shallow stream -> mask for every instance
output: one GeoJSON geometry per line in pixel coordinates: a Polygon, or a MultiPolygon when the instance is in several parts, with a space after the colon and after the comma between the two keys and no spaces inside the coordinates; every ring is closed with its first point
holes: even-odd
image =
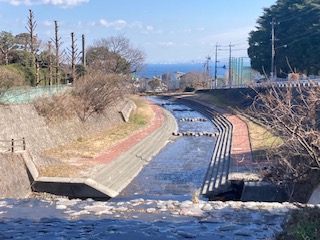
{"type": "MultiPolygon", "coordinates": [[[[215,137],[201,136],[186,136],[184,137],[174,137],[151,161],[125,190],[116,198],[106,202],[100,202],[89,199],[85,200],[61,198],[53,198],[49,195],[41,199],[0,199],[0,239],[137,239],[141,240],[148,239],[245,239],[253,240],[258,239],[269,239],[281,230],[281,223],[295,206],[285,203],[255,203],[229,202],[208,202],[203,199],[191,199],[195,192],[200,189],[210,160],[215,142],[215,137]]],[[[162,100],[150,98],[173,113],[177,120],[180,132],[216,132],[214,125],[208,121],[188,121],[192,119],[205,118],[200,114],[180,105],[171,105],[162,100]],[[179,121],[183,118],[189,120],[179,121]]]]}

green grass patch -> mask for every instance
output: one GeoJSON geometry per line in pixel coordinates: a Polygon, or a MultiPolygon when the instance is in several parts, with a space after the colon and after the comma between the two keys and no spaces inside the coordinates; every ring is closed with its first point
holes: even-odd
{"type": "Polygon", "coordinates": [[[278,240],[315,240],[320,239],[320,207],[307,207],[294,211],[287,222],[283,226],[284,231],[275,238],[278,240]]]}
{"type": "Polygon", "coordinates": [[[5,65],[5,67],[9,70],[14,72],[22,76],[25,80],[27,85],[35,86],[35,79],[36,78],[35,73],[35,69],[31,68],[33,67],[28,67],[21,65],[23,64],[18,63],[14,63],[14,64],[5,65]]]}

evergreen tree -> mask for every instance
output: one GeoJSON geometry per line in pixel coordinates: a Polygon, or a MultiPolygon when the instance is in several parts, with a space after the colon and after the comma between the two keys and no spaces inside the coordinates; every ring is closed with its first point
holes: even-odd
{"type": "Polygon", "coordinates": [[[271,70],[272,45],[271,36],[272,26],[271,22],[274,21],[275,37],[274,45],[275,47],[275,71],[278,76],[284,77],[291,72],[297,72],[307,74],[320,74],[320,5],[319,0],[278,0],[275,5],[265,9],[263,14],[257,21],[258,26],[255,31],[250,32],[249,39],[249,47],[248,52],[253,68],[263,73],[269,74],[271,70]]]}

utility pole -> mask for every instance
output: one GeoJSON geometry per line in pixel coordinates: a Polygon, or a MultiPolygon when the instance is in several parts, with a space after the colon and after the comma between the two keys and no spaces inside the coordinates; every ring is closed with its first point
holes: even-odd
{"type": "Polygon", "coordinates": [[[229,48],[229,84],[231,89],[232,85],[232,79],[233,81],[232,77],[233,79],[232,72],[232,47],[236,46],[234,45],[232,45],[230,41],[229,48]]]}
{"type": "Polygon", "coordinates": [[[85,44],[85,36],[86,35],[82,34],[82,64],[85,69],[86,65],[86,59],[85,44]]]}
{"type": "Polygon", "coordinates": [[[48,41],[48,46],[49,62],[49,67],[48,65],[49,71],[49,78],[48,85],[50,85],[51,87],[52,83],[52,61],[53,63],[52,56],[52,42],[50,41],[48,41]]]}
{"type": "Polygon", "coordinates": [[[214,78],[215,86],[215,90],[217,87],[217,65],[219,61],[218,60],[218,47],[220,47],[220,45],[216,44],[215,49],[215,74],[214,78]]]}
{"type": "Polygon", "coordinates": [[[209,80],[209,85],[212,89],[212,81],[210,79],[209,66],[209,62],[211,59],[210,55],[209,57],[208,55],[206,58],[205,68],[205,72],[204,77],[205,77],[205,81],[207,81],[208,78],[209,80]],[[211,85],[210,83],[211,81],[211,85]]]}
{"type": "Polygon", "coordinates": [[[271,24],[270,22],[272,28],[271,33],[271,40],[272,44],[271,42],[272,47],[271,52],[272,50],[271,65],[271,70],[270,77],[271,75],[271,80],[274,80],[275,75],[276,75],[274,70],[275,68],[275,42],[277,39],[275,37],[275,25],[279,23],[275,22],[275,18],[273,16],[272,20],[271,24]]]}
{"type": "Polygon", "coordinates": [[[76,45],[75,42],[76,41],[74,37],[74,32],[72,32],[71,35],[71,52],[70,50],[71,58],[71,64],[72,80],[74,84],[76,81],[76,66],[77,50],[78,50],[76,45]]]}

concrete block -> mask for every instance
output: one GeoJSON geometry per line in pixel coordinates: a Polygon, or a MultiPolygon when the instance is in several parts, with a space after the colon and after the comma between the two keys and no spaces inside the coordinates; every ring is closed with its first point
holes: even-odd
{"type": "Polygon", "coordinates": [[[241,201],[249,201],[270,202],[283,202],[288,200],[288,196],[285,192],[284,188],[285,187],[276,185],[266,182],[245,182],[244,185],[241,197],[241,201]]]}

